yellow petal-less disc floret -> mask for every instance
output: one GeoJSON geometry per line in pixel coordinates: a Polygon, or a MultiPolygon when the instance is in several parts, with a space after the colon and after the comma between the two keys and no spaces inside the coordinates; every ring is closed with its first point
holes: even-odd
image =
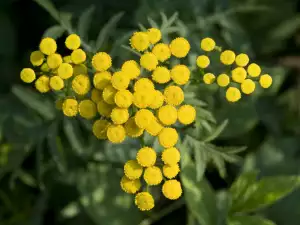
{"type": "Polygon", "coordinates": [[[26,83],[31,83],[36,79],[36,75],[33,69],[29,68],[25,68],[21,70],[20,76],[21,80],[26,83]]]}
{"type": "Polygon", "coordinates": [[[181,104],[183,102],[184,98],[184,93],[180,87],[171,85],[172,86],[168,86],[164,91],[165,100],[168,104],[176,106],[181,104]]]}
{"type": "Polygon", "coordinates": [[[49,91],[50,89],[49,80],[50,80],[48,76],[44,75],[40,76],[35,82],[35,88],[41,93],[45,93],[49,91]]]}
{"type": "Polygon", "coordinates": [[[90,89],[90,81],[88,76],[86,75],[76,75],[72,81],[72,88],[75,93],[79,95],[83,95],[87,94],[90,89]]]}
{"type": "Polygon", "coordinates": [[[204,74],[203,78],[203,82],[206,84],[210,84],[214,83],[214,82],[216,78],[214,74],[210,73],[205,73],[207,74],[204,74]]]}
{"type": "Polygon", "coordinates": [[[122,90],[120,91],[119,91],[115,94],[114,99],[115,102],[118,107],[122,108],[126,108],[130,107],[131,103],[132,105],[133,100],[133,96],[131,92],[127,90],[122,90]]]}
{"type": "Polygon", "coordinates": [[[80,47],[81,41],[79,36],[75,34],[71,34],[66,38],[65,43],[66,47],[71,50],[75,50],[79,48],[80,47]]]}
{"type": "Polygon", "coordinates": [[[77,100],[69,98],[70,99],[65,99],[62,106],[62,110],[65,116],[69,117],[73,117],[77,115],[78,111],[78,104],[77,100]]]}
{"type": "Polygon", "coordinates": [[[157,185],[161,183],[163,178],[162,173],[159,167],[153,166],[149,167],[147,167],[144,172],[144,175],[143,175],[145,182],[149,185],[157,185]]]}
{"type": "Polygon", "coordinates": [[[170,105],[165,105],[160,108],[159,107],[158,114],[157,114],[160,121],[165,125],[171,125],[175,123],[176,123],[177,119],[177,110],[174,106],[170,105]]]}
{"type": "Polygon", "coordinates": [[[156,161],[156,153],[154,149],[149,147],[142,147],[137,153],[136,158],[138,163],[143,167],[150,167],[154,165],[156,161]]]}
{"type": "Polygon", "coordinates": [[[238,67],[234,69],[231,72],[232,76],[232,80],[238,83],[241,83],[246,79],[247,75],[247,71],[242,67],[238,67]]]}
{"type": "Polygon", "coordinates": [[[71,64],[72,62],[71,57],[72,56],[68,55],[63,57],[63,61],[64,63],[68,63],[71,64]]]}
{"type": "Polygon", "coordinates": [[[124,62],[121,68],[121,69],[126,75],[128,77],[131,79],[133,79],[137,78],[140,74],[140,69],[139,65],[136,61],[132,60],[127,60],[129,61],[124,62]]]}
{"type": "Polygon", "coordinates": [[[162,192],[165,197],[171,200],[175,200],[179,198],[182,194],[182,190],[180,182],[174,179],[172,180],[165,181],[165,182],[162,187],[162,192]]]}
{"type": "Polygon", "coordinates": [[[226,99],[230,102],[234,102],[238,101],[241,97],[241,93],[239,89],[235,87],[229,87],[226,92],[226,99]]]}
{"type": "Polygon", "coordinates": [[[43,38],[40,43],[39,47],[41,52],[46,55],[50,55],[55,53],[57,49],[57,45],[55,40],[53,38],[45,37],[47,38],[43,38]]]}
{"type": "Polygon", "coordinates": [[[226,74],[220,74],[217,78],[217,84],[221,87],[225,87],[229,85],[230,81],[230,77],[226,74]]]}
{"type": "Polygon", "coordinates": [[[189,81],[190,77],[190,71],[188,67],[184,65],[178,64],[180,65],[175,65],[171,70],[171,77],[174,82],[178,85],[183,85],[187,83],[189,81]]]}
{"type": "Polygon", "coordinates": [[[241,89],[244,94],[250,94],[254,92],[256,84],[255,86],[255,82],[250,79],[245,79],[241,84],[241,89]]]}
{"type": "Polygon", "coordinates": [[[203,68],[203,69],[208,67],[210,63],[210,59],[206,56],[204,55],[200,55],[202,56],[198,56],[196,60],[197,65],[199,68],[203,68]]]}
{"type": "Polygon", "coordinates": [[[179,122],[185,125],[188,125],[194,122],[196,118],[196,110],[193,106],[189,105],[182,105],[178,110],[178,118],[179,122]]]}
{"type": "Polygon", "coordinates": [[[152,102],[148,107],[152,109],[157,109],[161,107],[163,105],[164,101],[164,96],[160,91],[156,90],[155,89],[152,93],[153,97],[153,101],[152,102]]]}
{"type": "Polygon", "coordinates": [[[178,139],[178,135],[177,131],[173,128],[163,128],[160,133],[159,132],[158,138],[160,145],[164,147],[165,148],[170,148],[174,146],[177,143],[178,139]]]}
{"type": "Polygon", "coordinates": [[[269,74],[265,74],[261,76],[259,82],[261,86],[261,87],[265,88],[269,88],[272,84],[272,78],[269,74]]]}
{"type": "Polygon", "coordinates": [[[95,103],[97,103],[101,101],[102,100],[103,100],[102,96],[102,92],[94,88],[93,88],[91,92],[91,100],[95,103]]]}
{"type": "Polygon", "coordinates": [[[154,119],[154,115],[153,114],[150,110],[144,109],[140,109],[135,115],[135,121],[136,125],[142,129],[144,129],[149,126],[154,119]]]}
{"type": "Polygon", "coordinates": [[[153,71],[152,75],[152,79],[156,82],[160,84],[164,84],[170,81],[171,77],[170,71],[165,67],[161,66],[159,66],[153,71]]]}
{"type": "Polygon", "coordinates": [[[127,122],[126,122],[124,126],[125,128],[126,134],[130,137],[135,138],[140,136],[144,133],[142,132],[145,130],[140,128],[136,125],[134,117],[130,117],[132,118],[129,118],[127,122]]]}
{"type": "Polygon", "coordinates": [[[141,187],[141,183],[139,179],[133,180],[128,179],[126,176],[123,176],[121,180],[120,185],[123,191],[129,194],[135,194],[141,187]]]}
{"type": "Polygon", "coordinates": [[[129,76],[128,78],[125,73],[121,71],[119,71],[114,73],[111,79],[111,83],[114,88],[118,90],[123,90],[127,89],[130,82],[129,76]]]}
{"type": "Polygon", "coordinates": [[[59,67],[62,63],[63,62],[62,58],[60,54],[55,53],[50,55],[47,58],[47,65],[48,65],[50,69],[55,69],[59,67]]]}
{"type": "Polygon", "coordinates": [[[152,195],[148,192],[139,192],[135,197],[135,205],[142,211],[148,211],[154,208],[154,200],[152,195]]]}
{"type": "Polygon", "coordinates": [[[81,64],[76,64],[78,65],[74,65],[73,68],[73,75],[75,76],[81,74],[88,74],[88,70],[86,66],[87,65],[81,64]]]}
{"type": "Polygon", "coordinates": [[[222,52],[220,56],[220,61],[225,65],[230,65],[234,63],[235,59],[235,53],[232,51],[230,50],[226,50],[222,52]]]}
{"type": "Polygon", "coordinates": [[[73,69],[72,65],[71,65],[68,63],[62,63],[59,67],[57,71],[58,76],[63,79],[67,79],[71,77],[72,77],[73,73],[73,69]]]}
{"type": "Polygon", "coordinates": [[[237,66],[241,67],[245,67],[249,62],[249,58],[247,54],[242,53],[238,55],[237,54],[235,61],[237,65],[237,66]]]}
{"type": "Polygon", "coordinates": [[[50,79],[50,80],[49,84],[52,90],[57,91],[62,90],[64,87],[64,82],[62,78],[58,76],[52,76],[50,79]]]}
{"type": "Polygon", "coordinates": [[[99,52],[95,54],[92,59],[92,66],[93,66],[95,70],[100,71],[100,72],[108,70],[112,65],[112,60],[110,56],[110,55],[105,52],[99,52]]]}
{"type": "Polygon", "coordinates": [[[251,63],[247,68],[247,69],[249,76],[253,77],[257,77],[261,74],[261,70],[260,66],[255,63],[251,63]]]}
{"type": "Polygon", "coordinates": [[[170,148],[164,149],[162,153],[162,160],[164,163],[165,164],[169,165],[173,165],[177,164],[180,160],[180,153],[178,149],[174,147],[172,147],[170,148]]]}
{"type": "Polygon", "coordinates": [[[71,54],[71,59],[74,64],[80,64],[84,62],[85,62],[86,58],[86,53],[81,49],[78,49],[74,50],[71,54]]]}
{"type": "Polygon", "coordinates": [[[101,140],[107,139],[107,131],[108,127],[112,124],[109,121],[101,119],[97,120],[93,123],[92,131],[95,137],[99,139],[103,139],[101,140]]]}
{"type": "Polygon", "coordinates": [[[113,143],[120,143],[124,141],[126,136],[126,133],[124,127],[121,125],[110,125],[107,130],[107,136],[109,141],[113,143]]]}
{"type": "Polygon", "coordinates": [[[124,173],[127,178],[131,180],[135,180],[140,178],[143,172],[143,170],[142,166],[140,166],[136,160],[130,160],[126,162],[124,166],[124,173]]]}
{"type": "Polygon", "coordinates": [[[144,32],[135,32],[132,36],[130,40],[130,43],[132,48],[137,50],[138,51],[144,51],[150,46],[150,42],[148,34],[144,32]]]}
{"type": "Polygon", "coordinates": [[[115,96],[115,94],[119,91],[117,90],[110,84],[106,86],[103,91],[102,96],[104,101],[109,104],[115,104],[114,100],[115,96]]]}
{"type": "Polygon", "coordinates": [[[155,117],[153,121],[154,122],[152,122],[147,126],[145,130],[151,135],[153,136],[157,136],[163,128],[163,127],[158,121],[155,117]]]}
{"type": "Polygon", "coordinates": [[[208,52],[213,51],[216,45],[215,41],[211,38],[207,37],[207,38],[202,39],[200,45],[201,49],[208,52]]]}
{"type": "Polygon", "coordinates": [[[154,85],[152,81],[150,79],[146,78],[142,78],[135,82],[134,89],[134,91],[150,91],[154,90],[154,85]]]}
{"type": "Polygon", "coordinates": [[[183,37],[179,37],[173,40],[172,40],[169,46],[172,54],[173,55],[178,58],[184,58],[188,53],[190,49],[190,45],[188,41],[184,38],[183,37]]]}
{"type": "Polygon", "coordinates": [[[39,66],[43,64],[44,58],[44,54],[40,51],[33,51],[30,56],[30,62],[31,62],[33,66],[39,66]]]}
{"type": "Polygon", "coordinates": [[[99,72],[94,75],[93,79],[93,83],[95,87],[96,88],[100,90],[103,90],[107,85],[111,83],[111,79],[112,77],[110,72],[109,71],[105,71],[103,72],[99,72]]]}
{"type": "Polygon", "coordinates": [[[154,95],[152,93],[155,91],[151,90],[145,90],[143,91],[138,91],[134,92],[133,97],[133,103],[136,107],[141,108],[141,109],[146,108],[152,103],[154,99],[154,95]]]}
{"type": "Polygon", "coordinates": [[[161,40],[162,35],[160,30],[156,28],[152,28],[148,29],[148,32],[147,32],[149,40],[151,44],[155,44],[159,41],[161,40]]]}
{"type": "Polygon", "coordinates": [[[158,60],[156,56],[152,53],[150,52],[148,52],[144,54],[140,57],[140,65],[144,68],[149,71],[153,71],[157,66],[158,64],[158,60]]]}
{"type": "Polygon", "coordinates": [[[114,108],[111,113],[111,119],[114,124],[120,125],[125,123],[129,118],[129,113],[127,109],[121,108],[114,108]]]}
{"type": "Polygon", "coordinates": [[[114,106],[105,102],[105,101],[101,99],[97,104],[97,110],[99,114],[106,117],[110,117],[110,115],[114,106]]]}
{"type": "Polygon", "coordinates": [[[168,178],[169,179],[175,178],[178,174],[179,173],[180,169],[178,164],[173,164],[175,165],[164,165],[163,168],[163,172],[164,176],[168,178]]]}
{"type": "Polygon", "coordinates": [[[159,43],[157,44],[153,47],[152,52],[157,58],[160,62],[164,62],[170,58],[171,56],[171,51],[168,45],[164,43],[159,43]]]}
{"type": "Polygon", "coordinates": [[[79,105],[78,109],[80,116],[86,119],[91,119],[95,117],[96,115],[97,110],[96,105],[94,102],[88,99],[87,99],[80,102],[79,105]]]}

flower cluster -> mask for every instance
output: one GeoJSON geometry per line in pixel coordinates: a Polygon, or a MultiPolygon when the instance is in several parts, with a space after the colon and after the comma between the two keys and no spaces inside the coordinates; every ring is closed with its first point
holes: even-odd
{"type": "Polygon", "coordinates": [[[247,54],[243,53],[236,55],[236,53],[230,50],[221,51],[213,39],[209,38],[205,38],[201,40],[200,46],[202,50],[207,53],[197,57],[197,66],[203,70],[208,68],[210,64],[210,60],[208,56],[208,53],[214,50],[220,51],[220,60],[221,64],[225,65],[224,72],[220,74],[216,77],[213,73],[205,73],[203,77],[204,84],[210,84],[217,82],[218,86],[222,87],[227,88],[226,93],[226,99],[230,102],[235,102],[239,100],[242,96],[241,92],[248,95],[254,92],[256,87],[256,80],[264,88],[269,88],[272,83],[272,78],[269,74],[265,74],[261,75],[261,70],[260,66],[255,63],[249,63],[249,58],[247,54]]]}

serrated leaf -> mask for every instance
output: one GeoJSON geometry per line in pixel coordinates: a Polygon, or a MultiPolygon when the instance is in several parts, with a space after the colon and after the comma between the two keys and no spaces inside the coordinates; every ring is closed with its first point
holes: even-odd
{"type": "Polygon", "coordinates": [[[118,53],[119,55],[120,47],[124,46],[124,43],[128,43],[128,41],[132,34],[132,32],[128,32],[124,34],[119,38],[115,41],[112,47],[110,53],[110,55],[113,59],[118,53]]]}
{"type": "Polygon", "coordinates": [[[50,0],[33,0],[45,9],[52,17],[58,21],[60,20],[59,13],[53,4],[50,0]]]}
{"type": "Polygon", "coordinates": [[[218,220],[217,224],[219,225],[223,225],[226,224],[226,220],[228,216],[229,208],[230,210],[231,201],[230,196],[227,191],[223,190],[222,190],[216,193],[217,208],[218,210],[218,216],[217,220],[218,220]]]}
{"type": "Polygon", "coordinates": [[[82,135],[80,132],[77,121],[70,120],[69,118],[64,118],[64,126],[63,126],[65,134],[67,137],[69,142],[72,147],[72,149],[74,149],[78,155],[82,155],[84,152],[84,148],[81,139],[82,135]]]}
{"type": "Polygon", "coordinates": [[[158,28],[159,27],[157,23],[150,17],[147,18],[147,19],[149,23],[152,28],[158,28]]]}
{"type": "Polygon", "coordinates": [[[235,215],[237,216],[232,216],[228,218],[227,223],[229,225],[276,225],[274,222],[258,216],[254,216],[240,215],[235,215]]]}
{"type": "Polygon", "coordinates": [[[50,37],[54,39],[60,38],[63,34],[64,34],[65,30],[62,26],[58,25],[55,25],[49,28],[44,32],[43,37],[50,37]]]}
{"type": "Polygon", "coordinates": [[[199,148],[194,148],[195,159],[196,167],[197,176],[196,177],[197,181],[200,181],[203,177],[209,158],[206,151],[202,148],[201,147],[199,148]]]}
{"type": "MultiPolygon", "coordinates": [[[[176,11],[167,21],[162,24],[161,29],[163,33],[164,29],[168,28],[175,22],[178,17],[178,13],[176,11]]],[[[161,15],[163,19],[164,17],[162,15],[164,15],[164,13],[161,13],[161,15]]]]}
{"type": "Polygon", "coordinates": [[[77,31],[78,29],[78,34],[82,39],[87,38],[87,34],[91,24],[92,18],[92,16],[95,10],[95,6],[93,5],[84,10],[83,12],[79,18],[78,22],[78,26],[77,31]]]}
{"type": "Polygon", "coordinates": [[[220,176],[224,179],[226,176],[227,175],[225,163],[224,159],[217,155],[211,155],[211,160],[212,162],[216,167],[218,171],[220,176]]]}
{"type": "Polygon", "coordinates": [[[68,12],[60,12],[60,22],[63,27],[67,30],[68,30],[69,33],[74,33],[74,31],[72,29],[72,14],[68,12]]]}
{"type": "Polygon", "coordinates": [[[292,18],[286,19],[288,20],[283,21],[279,24],[272,30],[271,31],[269,35],[268,35],[271,40],[280,40],[278,41],[284,40],[289,37],[293,35],[299,29],[300,25],[300,16],[298,15],[297,15],[292,18]]]}
{"type": "Polygon", "coordinates": [[[226,127],[228,123],[228,120],[224,120],[209,136],[202,141],[205,142],[210,142],[214,140],[223,132],[226,127]]]}

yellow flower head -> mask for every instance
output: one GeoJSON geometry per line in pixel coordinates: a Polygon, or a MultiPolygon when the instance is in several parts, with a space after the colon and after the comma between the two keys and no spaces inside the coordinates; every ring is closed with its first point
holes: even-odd
{"type": "Polygon", "coordinates": [[[88,74],[88,70],[86,66],[83,64],[76,64],[78,65],[74,65],[73,70],[73,75],[76,75],[74,76],[81,74],[88,74]]]}
{"type": "Polygon", "coordinates": [[[131,180],[135,180],[140,178],[143,172],[143,168],[140,166],[136,160],[130,160],[126,162],[124,166],[124,173],[127,178],[131,180]]]}
{"type": "Polygon", "coordinates": [[[152,103],[154,99],[154,95],[152,93],[155,91],[153,90],[148,90],[140,91],[141,90],[134,92],[133,97],[133,103],[136,107],[141,108],[141,109],[146,108],[152,103]]]}
{"type": "Polygon", "coordinates": [[[129,119],[129,113],[127,109],[119,108],[114,108],[111,113],[111,119],[113,123],[118,125],[123,124],[129,119]]]}
{"type": "Polygon", "coordinates": [[[72,63],[71,56],[69,55],[63,57],[63,62],[71,64],[72,63]]]}
{"type": "Polygon", "coordinates": [[[140,57],[140,65],[144,68],[149,71],[153,71],[157,66],[158,64],[158,60],[156,56],[152,53],[150,52],[148,52],[144,54],[140,57]]]}
{"type": "Polygon", "coordinates": [[[161,66],[159,66],[153,71],[152,75],[152,79],[156,82],[160,84],[164,84],[170,81],[171,77],[170,71],[165,67],[161,66]]]}
{"type": "Polygon", "coordinates": [[[21,70],[20,76],[21,80],[26,83],[31,83],[36,79],[36,75],[33,69],[29,68],[25,68],[21,70]]]}
{"type": "Polygon", "coordinates": [[[160,133],[159,132],[158,138],[160,145],[164,147],[165,148],[170,148],[174,146],[177,143],[178,139],[178,135],[177,131],[173,128],[163,128],[160,133]]]}
{"type": "Polygon", "coordinates": [[[241,97],[241,93],[239,89],[235,87],[229,87],[226,92],[226,99],[230,102],[234,102],[238,101],[241,97]]]}
{"type": "Polygon", "coordinates": [[[81,49],[78,49],[74,50],[71,54],[71,59],[74,64],[80,64],[84,62],[85,62],[86,58],[86,53],[81,49]]]}
{"type": "Polygon", "coordinates": [[[72,77],[73,73],[73,69],[72,65],[71,65],[68,63],[62,63],[59,67],[57,71],[58,76],[63,79],[67,79],[71,77],[72,77]]]}
{"type": "Polygon", "coordinates": [[[64,82],[61,77],[57,76],[52,76],[50,79],[50,80],[49,84],[52,90],[57,91],[62,90],[64,87],[64,82]]]}
{"type": "Polygon", "coordinates": [[[254,63],[251,63],[248,67],[247,69],[249,76],[253,77],[257,77],[261,74],[261,70],[260,66],[254,63]]]}
{"type": "Polygon", "coordinates": [[[230,79],[228,75],[226,74],[220,74],[217,78],[217,84],[221,87],[225,87],[229,85],[230,81],[230,79]]]}
{"type": "Polygon", "coordinates": [[[208,67],[210,63],[210,59],[206,56],[204,55],[200,55],[202,56],[198,56],[196,62],[198,67],[201,68],[206,68],[208,67]]]}
{"type": "Polygon", "coordinates": [[[172,180],[165,181],[165,182],[162,187],[162,192],[165,197],[171,200],[175,200],[179,198],[182,194],[182,190],[180,182],[174,179],[172,180]]]}
{"type": "Polygon", "coordinates": [[[79,104],[79,110],[78,108],[80,116],[86,119],[91,119],[95,117],[96,115],[97,110],[96,107],[95,103],[92,101],[87,99],[82,101],[79,104]]]}
{"type": "Polygon", "coordinates": [[[93,124],[92,131],[95,137],[99,139],[103,139],[101,140],[107,139],[107,131],[108,127],[112,124],[106,120],[98,119],[100,120],[96,120],[93,124]]]}
{"type": "Polygon", "coordinates": [[[137,78],[140,74],[140,68],[137,62],[133,60],[129,60],[125,62],[124,62],[121,68],[121,69],[126,75],[128,77],[131,79],[133,79],[137,78]]]}
{"type": "Polygon", "coordinates": [[[160,62],[164,62],[170,58],[171,56],[171,51],[168,45],[164,43],[159,43],[157,44],[153,47],[152,52],[157,58],[160,62]]]}
{"type": "Polygon", "coordinates": [[[149,167],[154,165],[156,161],[156,153],[154,149],[149,147],[142,147],[137,153],[136,157],[137,161],[141,166],[145,167],[149,167]]]}
{"type": "Polygon", "coordinates": [[[240,67],[245,67],[249,62],[249,58],[247,54],[242,53],[238,55],[237,55],[235,60],[236,64],[240,67]]]}
{"type": "Polygon", "coordinates": [[[193,106],[189,105],[182,105],[178,110],[178,118],[179,122],[185,125],[188,125],[194,122],[196,118],[196,110],[193,106]]]}
{"type": "Polygon", "coordinates": [[[154,85],[152,81],[150,79],[146,78],[142,78],[138,80],[135,83],[134,87],[134,91],[150,91],[154,90],[154,85]]]}
{"type": "Polygon", "coordinates": [[[157,185],[161,183],[163,178],[162,173],[159,167],[153,166],[149,167],[148,167],[145,169],[144,176],[143,175],[145,182],[149,185],[157,185]]]}
{"type": "Polygon", "coordinates": [[[225,65],[230,65],[234,63],[235,59],[235,53],[232,51],[230,50],[226,50],[222,52],[220,56],[220,61],[225,65]]]}
{"type": "Polygon", "coordinates": [[[187,83],[189,81],[190,77],[190,71],[188,67],[184,65],[179,64],[174,66],[171,71],[171,77],[174,82],[178,85],[183,85],[187,83]]]}
{"type": "Polygon", "coordinates": [[[238,67],[236,68],[231,71],[232,75],[232,80],[238,83],[241,83],[246,79],[247,75],[247,71],[242,67],[238,67]]]}
{"type": "Polygon", "coordinates": [[[94,88],[93,88],[91,92],[91,100],[95,103],[97,103],[103,100],[102,96],[102,92],[94,88]]]}
{"type": "Polygon", "coordinates": [[[241,89],[244,94],[250,94],[254,92],[255,88],[255,82],[250,79],[245,79],[241,84],[241,89]]]}
{"type": "Polygon", "coordinates": [[[94,75],[93,79],[93,83],[95,87],[96,88],[100,90],[103,90],[107,85],[111,83],[111,79],[112,77],[110,72],[106,71],[102,72],[99,72],[94,75]]]}
{"type": "Polygon", "coordinates": [[[75,34],[71,34],[66,38],[65,43],[66,47],[71,50],[75,50],[79,48],[80,47],[81,41],[79,36],[75,34]]]}
{"type": "Polygon", "coordinates": [[[135,205],[142,211],[148,211],[154,208],[154,200],[152,195],[148,192],[139,192],[135,197],[135,205]]]}
{"type": "Polygon", "coordinates": [[[102,96],[104,101],[109,104],[115,104],[114,100],[115,96],[115,94],[119,91],[117,90],[110,84],[108,85],[104,88],[102,96]]]}
{"type": "Polygon", "coordinates": [[[210,73],[206,73],[205,75],[204,73],[203,80],[205,84],[210,84],[214,83],[215,79],[216,78],[214,74],[210,73]]]}
{"type": "Polygon", "coordinates": [[[156,118],[154,118],[153,122],[152,122],[147,126],[145,130],[151,135],[153,136],[157,136],[163,128],[163,126],[158,122],[156,118]]]}
{"type": "Polygon", "coordinates": [[[201,49],[208,52],[213,51],[216,45],[215,41],[211,38],[207,38],[209,37],[202,39],[200,45],[201,49]]]}
{"type": "Polygon", "coordinates": [[[175,123],[176,123],[177,119],[177,110],[174,106],[170,105],[166,105],[159,108],[158,113],[158,117],[161,122],[165,125],[171,125],[175,123]]]}
{"type": "Polygon", "coordinates": [[[59,67],[62,63],[63,62],[62,58],[60,54],[55,53],[50,55],[47,58],[47,63],[50,69],[55,69],[59,67]]]}
{"type": "Polygon", "coordinates": [[[164,101],[164,96],[160,91],[156,90],[154,90],[152,94],[153,96],[153,100],[152,102],[148,107],[152,109],[157,109],[159,108],[163,105],[164,101]]]}
{"type": "Polygon", "coordinates": [[[261,87],[265,88],[269,88],[272,84],[272,78],[269,74],[265,74],[261,76],[259,82],[261,86],[261,87]]]}
{"type": "Polygon", "coordinates": [[[149,110],[145,109],[140,109],[135,115],[135,122],[136,124],[139,128],[144,129],[150,125],[154,118],[154,117],[153,113],[149,110]]]}
{"type": "Polygon", "coordinates": [[[130,43],[132,48],[137,50],[138,51],[143,51],[147,49],[150,45],[150,43],[149,36],[144,32],[135,32],[132,36],[130,40],[130,43]]]}
{"type": "Polygon", "coordinates": [[[110,117],[113,107],[113,105],[107,103],[103,100],[100,100],[97,104],[97,110],[99,114],[106,117],[110,117]]]}
{"type": "Polygon", "coordinates": [[[68,117],[73,117],[77,115],[78,111],[78,103],[75,99],[67,98],[69,99],[65,99],[63,103],[62,108],[64,115],[68,117]]]}
{"type": "Polygon", "coordinates": [[[188,41],[184,38],[182,36],[171,41],[170,45],[169,45],[172,55],[173,55],[178,58],[182,58],[186,56],[188,53],[190,49],[190,45],[188,41]]]}
{"type": "Polygon", "coordinates": [[[113,143],[120,143],[124,141],[126,136],[125,130],[123,126],[121,125],[110,125],[107,130],[107,136],[109,141],[113,143]]]}
{"type": "Polygon", "coordinates": [[[83,95],[87,94],[90,89],[90,81],[88,76],[86,75],[76,75],[72,81],[72,88],[75,93],[79,95],[83,95]]]}
{"type": "Polygon", "coordinates": [[[30,56],[30,62],[31,62],[33,66],[39,66],[43,64],[44,58],[44,54],[40,51],[33,51],[30,56]]]}
{"type": "Polygon", "coordinates": [[[155,44],[159,41],[161,40],[162,35],[160,30],[156,28],[152,28],[148,29],[148,32],[147,32],[149,40],[151,44],[155,44]]]}
{"type": "Polygon", "coordinates": [[[168,148],[164,150],[163,149],[162,156],[162,160],[164,163],[165,164],[169,165],[173,165],[177,164],[180,160],[180,153],[178,149],[174,147],[170,147],[172,148],[168,148]]]}
{"type": "Polygon", "coordinates": [[[114,100],[117,106],[121,108],[126,108],[130,107],[131,103],[132,105],[133,100],[133,96],[131,92],[127,90],[120,90],[122,91],[118,91],[115,95],[114,100]]]}
{"type": "Polygon", "coordinates": [[[35,82],[35,86],[37,90],[41,93],[45,93],[49,91],[50,89],[49,80],[50,80],[48,76],[44,75],[40,76],[35,82]]]}
{"type": "Polygon", "coordinates": [[[130,137],[135,138],[140,136],[144,133],[142,132],[145,130],[140,128],[136,125],[134,117],[130,117],[132,118],[129,118],[127,122],[126,122],[124,126],[125,128],[126,134],[130,137]]]}
{"type": "Polygon", "coordinates": [[[165,100],[168,104],[176,106],[181,104],[183,102],[184,98],[184,93],[180,87],[171,85],[172,86],[168,86],[164,91],[165,100]]]}
{"type": "Polygon", "coordinates": [[[55,53],[57,49],[57,45],[55,40],[53,38],[45,37],[47,38],[43,38],[40,43],[39,47],[41,52],[46,55],[50,55],[55,53]]]}
{"type": "Polygon", "coordinates": [[[99,52],[95,54],[92,59],[92,66],[93,66],[95,70],[100,71],[105,71],[109,69],[112,65],[112,60],[110,56],[110,55],[105,52],[99,52]]]}
{"type": "Polygon", "coordinates": [[[121,71],[117,71],[119,72],[115,72],[112,77],[111,80],[112,85],[115,89],[119,90],[123,90],[127,89],[130,82],[129,76],[128,78],[125,73],[121,71]]]}
{"type": "Polygon", "coordinates": [[[141,183],[139,179],[133,180],[128,179],[126,176],[123,176],[121,180],[120,185],[123,191],[129,194],[135,194],[141,187],[141,183]]]}
{"type": "Polygon", "coordinates": [[[169,179],[175,178],[178,174],[180,170],[179,167],[179,165],[177,164],[173,164],[175,165],[164,165],[163,168],[163,172],[164,176],[168,178],[169,179]]]}

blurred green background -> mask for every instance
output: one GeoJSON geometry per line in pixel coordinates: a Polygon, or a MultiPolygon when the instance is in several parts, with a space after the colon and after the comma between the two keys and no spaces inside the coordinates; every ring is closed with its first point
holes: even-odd
{"type": "MultiPolygon", "coordinates": [[[[120,12],[125,12],[116,27],[112,31],[102,50],[110,50],[114,47],[114,53],[117,59],[126,58],[125,50],[114,44],[114,40],[119,39],[129,32],[138,29],[137,23],[148,25],[147,16],[159,21],[161,11],[170,18],[174,12],[178,12],[179,19],[178,26],[182,26],[181,33],[190,39],[193,47],[202,36],[211,35],[222,45],[238,51],[244,51],[265,68],[274,78],[274,84],[271,89],[260,95],[244,99],[239,104],[227,106],[225,102],[219,102],[208,92],[203,93],[203,100],[207,101],[218,122],[229,117],[229,125],[215,143],[219,145],[245,145],[249,148],[242,154],[243,160],[239,165],[227,165],[228,176],[223,180],[213,168],[208,169],[206,176],[216,190],[229,187],[241,170],[259,169],[263,175],[300,174],[300,56],[299,52],[300,40],[300,4],[299,0],[109,0],[52,0],[56,7],[61,11],[73,13],[74,23],[84,10],[94,4],[95,8],[88,39],[96,39],[98,33],[111,17],[120,12]]],[[[121,175],[122,164],[126,157],[121,154],[121,147],[104,146],[111,160],[107,166],[102,160],[101,156],[91,159],[90,146],[99,150],[103,149],[103,144],[97,144],[84,133],[83,125],[75,125],[68,120],[60,120],[54,123],[50,114],[44,114],[40,108],[36,112],[29,108],[11,91],[13,86],[20,84],[19,71],[29,65],[30,52],[37,49],[40,40],[45,30],[57,23],[54,19],[34,1],[26,0],[0,0],[0,158],[0,225],[39,225],[44,224],[71,225],[84,224],[133,225],[138,224],[142,216],[134,208],[130,211],[125,207],[131,199],[119,196],[119,180],[110,178],[121,175]],[[54,147],[41,141],[43,135],[57,145],[54,147]],[[53,128],[57,132],[55,136],[51,136],[46,132],[53,128]],[[102,165],[96,166],[86,163],[94,160],[102,165]],[[71,149],[82,153],[73,156],[71,149]]],[[[280,225],[298,225],[300,218],[300,191],[297,191],[262,213],[280,225]]],[[[186,224],[186,207],[183,205],[152,224],[186,224]]],[[[162,201],[157,204],[159,209],[170,203],[162,201]]],[[[134,143],[128,143],[123,149],[134,148],[134,143]]],[[[43,108],[49,105],[41,99],[37,104],[43,103],[43,108]]],[[[58,44],[63,45],[63,39],[58,39],[58,44]]]]}

